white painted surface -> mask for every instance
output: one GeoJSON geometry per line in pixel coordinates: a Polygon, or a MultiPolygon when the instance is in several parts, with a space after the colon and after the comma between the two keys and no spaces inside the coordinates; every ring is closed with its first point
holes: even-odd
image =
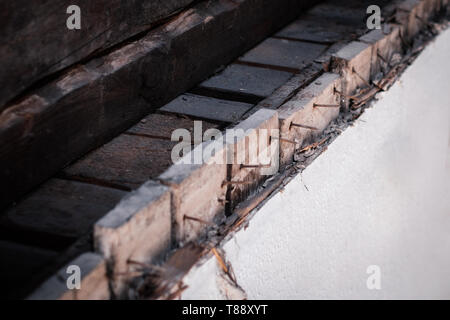
{"type": "MultiPolygon", "coordinates": [[[[277,194],[265,204],[251,221],[248,228],[239,232],[224,245],[227,259],[233,267],[238,282],[250,299],[311,299],[450,298],[450,80],[450,29],[437,38],[406,71],[398,82],[372,108],[367,110],[355,126],[348,129],[317,159],[303,173],[288,184],[283,193],[277,194]],[[378,265],[381,269],[381,290],[368,290],[366,269],[371,265],[378,265]]],[[[215,299],[223,297],[217,284],[218,265],[212,257],[207,263],[193,269],[184,281],[189,287],[183,294],[183,299],[215,299]]]]}

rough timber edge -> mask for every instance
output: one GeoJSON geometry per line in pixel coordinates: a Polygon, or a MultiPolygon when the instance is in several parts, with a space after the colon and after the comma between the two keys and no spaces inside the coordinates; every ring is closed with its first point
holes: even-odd
{"type": "MultiPolygon", "coordinates": [[[[171,246],[167,246],[166,256],[170,257],[166,262],[160,261],[162,264],[157,270],[167,270],[171,272],[161,273],[159,282],[157,284],[161,286],[156,290],[157,295],[152,296],[152,298],[159,299],[170,299],[175,298],[181,293],[180,286],[183,278],[193,266],[199,265],[205,262],[209,258],[214,255],[218,259],[219,263],[223,259],[220,255],[220,250],[211,245],[214,241],[207,241],[202,244],[196,243],[195,238],[190,241],[182,244],[182,246],[176,243],[171,246]],[[188,263],[184,264],[182,269],[177,268],[175,274],[173,271],[175,266],[179,265],[179,257],[185,258],[185,253],[190,256],[192,252],[192,259],[188,263]]],[[[444,6],[448,6],[448,0],[433,0],[413,1],[407,0],[394,4],[398,7],[404,8],[404,6],[409,6],[410,10],[408,12],[409,14],[405,21],[411,21],[414,14],[414,20],[418,20],[416,16],[430,18],[439,10],[444,6]],[[426,8],[425,3],[431,5],[427,8],[433,8],[433,12],[423,10],[426,8]]],[[[46,282],[28,298],[47,299],[54,299],[71,297],[70,295],[62,289],[60,284],[54,286],[56,294],[49,294],[49,288],[56,283],[57,274],[46,282]]],[[[196,172],[206,166],[194,166],[186,172],[181,173],[172,167],[179,165],[175,164],[165,172],[174,170],[180,174],[176,174],[176,179],[179,184],[184,182],[184,180],[189,178],[192,172],[196,172]]],[[[236,230],[235,226],[241,227],[242,221],[238,213],[237,215],[230,216],[224,224],[229,224],[234,227],[228,231],[232,232],[236,230]]],[[[291,95],[286,97],[287,101],[284,101],[284,104],[296,99],[294,97],[301,95],[303,90],[308,90],[308,88],[301,89],[292,99],[292,92],[297,91],[292,87],[292,83],[287,82],[289,87],[285,90],[291,95]]],[[[282,174],[275,177],[274,187],[273,191],[277,190],[278,185],[287,176],[282,174]]],[[[366,46],[360,46],[362,50],[371,49],[377,45],[384,38],[382,37],[366,46]]],[[[167,174],[163,174],[160,182],[162,182],[168,186],[170,192],[173,192],[174,185],[163,180],[169,180],[167,174]]],[[[421,29],[412,27],[412,29],[408,29],[408,40],[411,40],[421,29]]],[[[142,211],[130,209],[132,210],[127,213],[131,219],[120,219],[125,223],[126,223],[142,211]]],[[[150,196],[150,199],[144,198],[138,200],[146,207],[148,205],[150,206],[153,201],[150,196]],[[146,200],[148,203],[144,204],[146,200]]],[[[363,61],[370,66],[373,66],[372,54],[368,55],[363,55],[367,61],[363,61]]],[[[355,43],[351,43],[346,47],[342,48],[343,52],[355,50],[355,43]]],[[[95,254],[101,262],[100,264],[104,266],[100,270],[106,270],[106,260],[99,255],[95,254]]],[[[135,192],[132,197],[143,192],[143,188],[148,188],[148,183],[147,183],[135,192]]],[[[348,56],[346,63],[348,63],[352,58],[361,59],[358,54],[348,56]]],[[[347,59],[340,53],[333,55],[334,58],[347,59]]],[[[172,202],[171,200],[170,208],[172,223],[174,219],[173,215],[172,202]]],[[[110,219],[115,220],[114,216],[107,218],[103,217],[96,225],[100,225],[103,219],[110,219]]],[[[270,196],[270,193],[265,194],[265,199],[260,199],[259,205],[270,196]]],[[[118,210],[114,209],[107,215],[114,215],[118,210]]],[[[107,274],[105,271],[104,283],[108,283],[107,274]]],[[[92,296],[102,296],[101,291],[99,294],[92,292],[92,296]]],[[[108,295],[104,295],[104,298],[110,298],[109,292],[108,295]]],[[[335,72],[340,73],[340,69],[334,69],[335,72]]],[[[282,92],[284,88],[282,88],[276,92],[282,92]]],[[[391,33],[389,33],[384,36],[388,37],[391,33]]],[[[401,25],[400,28],[408,28],[401,25]]],[[[149,182],[151,184],[155,185],[155,182],[149,182]]],[[[167,230],[163,230],[163,234],[167,232],[167,230]]],[[[148,257],[150,260],[155,257],[148,257]]],[[[127,211],[129,207],[125,205],[127,211]]],[[[231,237],[229,233],[226,237],[231,237]]],[[[161,235],[155,235],[155,237],[159,237],[161,235]]],[[[236,211],[241,210],[238,207],[236,211]]],[[[340,79],[343,80],[342,74],[340,79]]],[[[278,111],[274,112],[278,115],[278,111]]],[[[122,201],[120,205],[124,205],[122,201]]],[[[279,101],[279,96],[276,100],[279,101]]],[[[395,7],[393,11],[395,13],[395,7]]],[[[261,110],[263,112],[267,111],[261,110]]],[[[225,237],[221,239],[222,241],[225,237]]]]}

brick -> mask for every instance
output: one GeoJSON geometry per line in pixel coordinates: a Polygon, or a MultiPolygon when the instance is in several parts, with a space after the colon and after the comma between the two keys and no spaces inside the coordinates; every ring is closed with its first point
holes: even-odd
{"type": "Polygon", "coordinates": [[[309,64],[326,49],[326,46],[321,44],[317,44],[273,38],[269,38],[248,52],[238,60],[245,62],[263,65],[268,65],[282,67],[292,70],[301,70],[309,64]]]}
{"type": "Polygon", "coordinates": [[[399,34],[401,29],[397,26],[389,26],[385,25],[383,30],[374,30],[359,38],[359,40],[372,46],[371,69],[371,78],[373,79],[378,73],[383,72],[387,72],[390,68],[389,63],[394,53],[402,53],[402,44],[401,39],[399,34]]]}
{"type": "Polygon", "coordinates": [[[420,0],[404,0],[397,5],[397,9],[395,13],[396,22],[401,23],[401,33],[405,40],[411,40],[418,32],[421,28],[421,21],[416,17],[419,16],[420,18],[420,0]]]}
{"type": "Polygon", "coordinates": [[[2,286],[0,294],[0,299],[20,299],[27,294],[28,287],[32,281],[32,278],[51,261],[56,257],[57,252],[39,248],[24,245],[8,241],[0,240],[0,279],[2,286]]]}
{"type": "MultiPolygon", "coordinates": [[[[183,118],[173,114],[169,115],[161,114],[151,114],[144,118],[137,124],[128,130],[127,132],[133,134],[150,136],[150,137],[170,139],[174,130],[182,128],[186,129],[191,132],[195,131],[194,130],[194,120],[186,118],[183,118]]],[[[207,130],[213,128],[218,128],[220,125],[206,121],[202,121],[202,133],[207,130]]]]}
{"type": "Polygon", "coordinates": [[[172,195],[172,209],[174,241],[179,243],[194,239],[201,235],[208,226],[201,222],[184,218],[187,216],[198,219],[209,224],[214,223],[223,216],[225,208],[225,201],[226,187],[223,183],[227,178],[226,147],[221,143],[216,144],[211,141],[196,146],[191,152],[164,172],[158,179],[170,187],[172,195]],[[193,154],[202,154],[204,153],[203,162],[195,164],[192,159],[193,154]],[[217,144],[216,152],[208,154],[205,149],[217,144]]]}
{"type": "Polygon", "coordinates": [[[280,152],[280,165],[283,167],[293,162],[294,151],[305,143],[309,143],[319,135],[329,124],[334,119],[339,115],[339,108],[314,108],[314,104],[334,105],[339,104],[339,96],[334,93],[334,89],[340,90],[341,80],[337,74],[325,73],[307,87],[301,91],[292,99],[285,104],[279,109],[280,133],[281,138],[299,142],[295,146],[291,143],[281,141],[280,152]],[[292,122],[317,128],[319,130],[310,130],[305,128],[293,127],[292,122]]]}
{"type": "Polygon", "coordinates": [[[95,150],[64,170],[64,174],[70,177],[74,177],[88,181],[94,179],[113,185],[123,186],[131,189],[135,189],[151,178],[157,177],[160,174],[172,164],[171,155],[172,149],[177,143],[172,141],[132,135],[122,134],[105,145],[95,150]]]}
{"type": "Polygon", "coordinates": [[[199,85],[200,88],[231,93],[235,93],[255,96],[261,99],[270,96],[273,92],[287,81],[292,75],[292,73],[269,69],[250,66],[237,64],[233,64],[229,66],[222,72],[205,81],[199,85]]]}
{"type": "Polygon", "coordinates": [[[353,41],[344,47],[332,56],[332,71],[340,74],[342,78],[342,89],[345,95],[351,95],[355,93],[357,89],[367,87],[366,82],[370,81],[372,50],[372,46],[361,42],[353,41]]]}
{"type": "Polygon", "coordinates": [[[245,103],[224,100],[190,94],[183,94],[171,102],[160,109],[162,111],[177,113],[192,116],[197,118],[215,120],[215,121],[232,122],[238,121],[247,111],[253,107],[253,105],[245,103]]]}
{"type": "Polygon", "coordinates": [[[81,255],[69,263],[46,281],[28,297],[28,300],[105,300],[110,298],[107,276],[106,275],[106,265],[104,260],[101,256],[89,252],[81,255]],[[81,273],[81,289],[68,290],[67,286],[67,279],[71,276],[67,272],[67,268],[72,265],[80,267],[81,273]]]}
{"type": "Polygon", "coordinates": [[[227,200],[230,201],[230,210],[233,210],[236,204],[247,198],[264,180],[277,173],[279,168],[279,133],[278,114],[275,110],[261,109],[231,129],[239,136],[232,140],[228,137],[227,142],[229,149],[229,158],[233,159],[229,176],[229,181],[247,182],[250,184],[230,184],[228,187],[228,193],[227,200]],[[262,167],[258,168],[250,167],[246,168],[241,165],[270,165],[270,167],[262,167]],[[264,160],[260,156],[268,157],[264,160]]]}
{"type": "Polygon", "coordinates": [[[154,263],[159,261],[170,248],[171,240],[171,223],[170,194],[167,187],[153,181],[149,181],[126,197],[112,210],[95,224],[94,233],[94,244],[96,251],[102,254],[107,261],[110,273],[114,275],[112,284],[116,294],[120,295],[124,285],[128,279],[125,275],[119,275],[133,270],[133,265],[129,264],[129,260],[145,263],[154,263]]]}
{"type": "Polygon", "coordinates": [[[51,179],[35,191],[26,197],[18,204],[5,212],[0,218],[0,225],[4,228],[15,230],[19,229],[23,232],[33,232],[36,234],[47,234],[76,239],[89,231],[91,226],[100,218],[115,206],[118,201],[127,194],[127,192],[105,187],[72,181],[57,179],[51,179]]]}

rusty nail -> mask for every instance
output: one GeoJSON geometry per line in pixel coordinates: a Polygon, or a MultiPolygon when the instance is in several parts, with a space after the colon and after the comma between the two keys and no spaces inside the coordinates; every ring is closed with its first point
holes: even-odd
{"type": "Polygon", "coordinates": [[[282,142],[290,143],[295,145],[299,143],[298,142],[294,140],[292,140],[281,138],[275,137],[271,137],[271,138],[280,140],[282,142]]]}
{"type": "Polygon", "coordinates": [[[341,106],[338,104],[318,104],[314,103],[313,106],[314,108],[318,107],[325,108],[338,108],[341,106]]]}
{"type": "Polygon", "coordinates": [[[320,141],[314,143],[303,148],[299,151],[300,153],[305,151],[309,151],[308,150],[316,148],[326,142],[329,138],[330,137],[326,137],[320,141]]]}
{"type": "Polygon", "coordinates": [[[247,165],[241,164],[240,168],[242,169],[245,168],[270,168],[271,166],[271,164],[267,165],[247,165]]]}
{"type": "Polygon", "coordinates": [[[291,123],[290,127],[291,126],[292,127],[293,126],[302,128],[312,130],[319,130],[318,128],[310,126],[300,124],[296,123],[291,123]]]}

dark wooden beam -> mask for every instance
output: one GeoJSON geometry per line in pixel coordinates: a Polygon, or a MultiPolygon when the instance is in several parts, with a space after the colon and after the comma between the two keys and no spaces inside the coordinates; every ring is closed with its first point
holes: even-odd
{"type": "Polygon", "coordinates": [[[118,0],[80,0],[76,1],[68,0],[53,1],[47,0],[36,1],[22,0],[2,1],[0,5],[0,36],[2,40],[0,47],[0,56],[2,60],[2,66],[0,70],[0,111],[5,108],[5,104],[30,86],[47,76],[80,61],[93,54],[98,53],[142,32],[148,30],[168,17],[191,4],[195,0],[130,0],[126,1],[118,0]],[[81,30],[69,30],[65,24],[68,18],[67,9],[72,4],[78,5],[81,10],[81,30]]]}

